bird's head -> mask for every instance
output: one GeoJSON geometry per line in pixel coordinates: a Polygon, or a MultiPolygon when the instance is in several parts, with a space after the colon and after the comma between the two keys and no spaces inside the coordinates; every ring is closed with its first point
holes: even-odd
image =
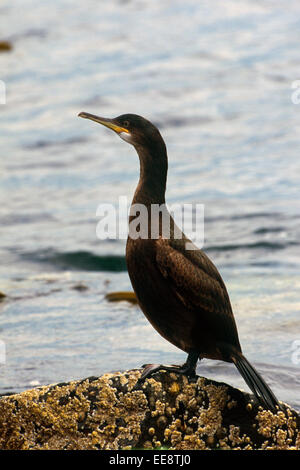
{"type": "Polygon", "coordinates": [[[158,129],[148,120],[136,114],[126,114],[110,119],[100,117],[86,112],[82,112],[78,114],[80,117],[92,120],[105,126],[111,129],[121,137],[122,139],[136,147],[152,147],[156,144],[163,142],[162,138],[158,129]]]}

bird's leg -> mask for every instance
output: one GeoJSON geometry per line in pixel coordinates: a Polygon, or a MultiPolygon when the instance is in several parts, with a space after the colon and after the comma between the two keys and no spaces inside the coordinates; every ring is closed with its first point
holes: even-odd
{"type": "Polygon", "coordinates": [[[163,370],[185,375],[189,377],[195,377],[196,373],[195,372],[196,367],[199,356],[199,352],[195,351],[191,351],[188,355],[186,362],[182,366],[176,365],[167,365],[149,364],[145,366],[141,376],[138,381],[138,383],[143,382],[146,378],[151,377],[156,371],[163,370]]]}

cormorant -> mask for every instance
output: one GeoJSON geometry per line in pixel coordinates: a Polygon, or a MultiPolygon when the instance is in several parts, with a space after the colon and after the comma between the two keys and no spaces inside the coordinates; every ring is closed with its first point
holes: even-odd
{"type": "Polygon", "coordinates": [[[187,243],[192,243],[182,232],[178,235],[179,229],[165,207],[165,197],[168,163],[166,145],[157,127],[143,117],[133,114],[127,114],[111,119],[103,118],[89,113],[81,112],[80,117],[90,119],[113,130],[123,139],[134,146],[138,154],[140,162],[140,178],[133,199],[131,208],[141,205],[147,208],[147,226],[142,237],[132,237],[130,227],[136,216],[131,210],[129,217],[129,233],[126,248],[126,258],[129,276],[140,307],[147,318],[156,330],[167,340],[188,354],[186,362],[181,366],[169,366],[152,364],[145,366],[141,381],[161,369],[194,376],[198,359],[205,358],[214,359],[234,363],[240,373],[256,397],[264,406],[273,411],[280,407],[279,402],[267,384],[242,353],[235,321],[227,289],[217,269],[205,253],[196,247],[187,250],[187,243]],[[169,236],[165,236],[161,216],[159,223],[157,236],[151,239],[151,224],[155,223],[150,211],[154,204],[164,208],[164,215],[169,215],[170,225],[169,236]]]}

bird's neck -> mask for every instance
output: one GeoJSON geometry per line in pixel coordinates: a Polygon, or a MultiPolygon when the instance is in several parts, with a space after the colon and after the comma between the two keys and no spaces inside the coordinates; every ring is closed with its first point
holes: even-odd
{"type": "Polygon", "coordinates": [[[154,204],[165,204],[165,198],[166,184],[167,178],[168,162],[166,148],[164,142],[151,148],[137,147],[136,148],[140,161],[140,177],[133,199],[132,204],[143,204],[147,206],[154,204]]]}

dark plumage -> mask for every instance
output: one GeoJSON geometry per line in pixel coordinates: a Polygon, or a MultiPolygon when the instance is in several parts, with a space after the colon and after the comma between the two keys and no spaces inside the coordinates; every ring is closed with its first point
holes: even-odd
{"type": "MultiPolygon", "coordinates": [[[[189,354],[186,363],[182,366],[147,365],[142,375],[142,380],[160,369],[170,370],[195,376],[195,370],[198,359],[207,358],[233,362],[256,397],[268,408],[275,410],[279,403],[268,386],[242,353],[235,321],[226,287],[217,269],[204,252],[200,249],[186,250],[186,242],[190,242],[182,233],[182,238],[174,237],[175,224],[172,217],[170,235],[166,238],[162,232],[162,223],[159,224],[159,235],[157,239],[151,239],[151,205],[156,204],[164,205],[168,164],[166,147],[159,131],[154,125],[142,117],[131,114],[122,115],[114,119],[106,119],[86,113],[80,113],[81,117],[91,119],[112,129],[135,147],[140,159],[140,178],[132,202],[132,208],[136,204],[142,204],[148,208],[148,238],[132,239],[130,228],[126,249],[126,256],[128,271],[138,302],[145,315],[156,330],[167,340],[189,354]]],[[[129,228],[137,214],[132,213],[129,218],[129,228]]]]}

